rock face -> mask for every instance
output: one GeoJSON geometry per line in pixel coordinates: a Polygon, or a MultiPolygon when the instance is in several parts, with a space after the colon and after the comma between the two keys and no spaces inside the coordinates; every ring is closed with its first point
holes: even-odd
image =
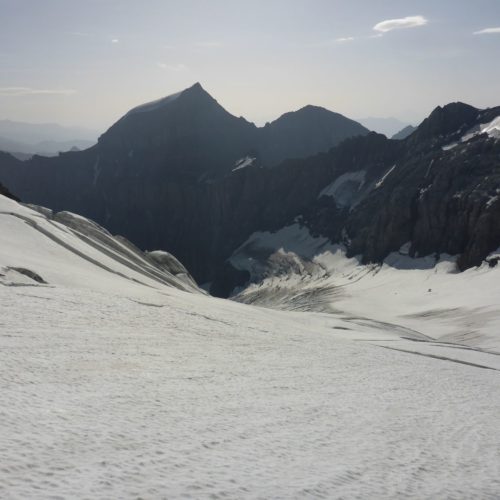
{"type": "MultiPolygon", "coordinates": [[[[348,140],[326,154],[296,164],[298,177],[292,182],[302,184],[303,206],[284,203],[282,207],[289,212],[285,226],[296,222],[307,227],[312,235],[326,237],[333,243],[341,243],[346,247],[348,256],[362,255],[362,262],[380,262],[390,253],[406,246],[410,256],[438,255],[444,253],[458,256],[458,265],[461,270],[480,264],[500,244],[500,107],[482,111],[460,103],[456,103],[434,111],[411,136],[404,140],[397,141],[375,134],[348,140]],[[308,184],[299,174],[307,171],[308,184]]],[[[215,277],[214,290],[220,293],[241,284],[242,275],[236,275],[229,261],[215,277]]],[[[260,231],[277,229],[271,225],[261,224],[260,231]]],[[[287,191],[275,185],[275,193],[278,197],[287,191]]],[[[271,171],[278,173],[284,165],[271,171]]]]}
{"type": "Polygon", "coordinates": [[[310,106],[284,116],[261,129],[227,112],[197,84],[182,93],[136,108],[123,117],[89,150],[61,154],[58,158],[36,157],[25,163],[8,156],[0,156],[0,177],[26,201],[83,214],[99,222],[114,233],[122,234],[143,249],[165,248],[180,258],[199,283],[212,282],[212,292],[224,296],[248,279],[248,274],[233,267],[228,259],[256,231],[276,231],[296,222],[307,227],[311,234],[345,245],[348,255],[361,255],[364,262],[379,261],[409,242],[409,255],[458,254],[461,269],[478,264],[500,245],[500,129],[494,120],[500,116],[500,108],[480,110],[458,102],[435,110],[406,140],[392,140],[367,130],[339,115],[310,106]],[[354,135],[332,148],[341,138],[354,135]]]}

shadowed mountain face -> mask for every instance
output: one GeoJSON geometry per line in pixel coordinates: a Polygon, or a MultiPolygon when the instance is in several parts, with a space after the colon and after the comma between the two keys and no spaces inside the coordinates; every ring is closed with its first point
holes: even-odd
{"type": "Polygon", "coordinates": [[[286,113],[272,123],[266,125],[261,132],[264,163],[275,164],[288,158],[297,158],[306,157],[318,152],[327,151],[333,146],[338,144],[347,138],[365,134],[369,131],[355,121],[347,119],[341,115],[316,106],[307,106],[295,112],[286,113]]]}
{"type": "Polygon", "coordinates": [[[379,261],[408,242],[411,256],[445,252],[459,256],[462,269],[477,264],[500,245],[500,163],[500,144],[494,119],[500,115],[500,108],[482,111],[458,102],[435,110],[407,139],[394,141],[375,133],[363,135],[364,131],[326,152],[302,158],[327,146],[357,128],[352,121],[311,105],[261,128],[229,114],[197,84],[182,93],[133,109],[100,138],[97,145],[85,151],[66,153],[56,158],[38,158],[22,163],[7,155],[0,156],[0,179],[23,200],[61,210],[70,210],[94,219],[115,233],[124,235],[144,249],[164,248],[176,255],[201,283],[212,280],[214,292],[223,295],[248,278],[230,265],[228,258],[254,231],[273,231],[297,221],[306,226],[312,234],[345,244],[349,255],[362,255],[364,261],[379,261]],[[283,157],[298,157],[280,162],[283,157]],[[349,132],[338,127],[341,122],[349,132]]]}
{"type": "Polygon", "coordinates": [[[158,173],[164,176],[196,180],[220,177],[236,168],[239,160],[248,157],[265,166],[272,166],[287,158],[308,156],[331,148],[346,138],[368,133],[364,127],[340,115],[321,108],[309,106],[296,112],[286,114],[265,127],[259,128],[242,118],[236,118],[219,105],[198,83],[183,92],[134,108],[108,130],[99,140],[99,153],[104,157],[110,157],[115,162],[119,160],[120,165],[136,165],[150,174],[158,173]]]}
{"type": "Polygon", "coordinates": [[[127,171],[129,168],[143,176],[153,176],[158,175],[164,178],[182,178],[195,181],[202,177],[217,177],[232,169],[237,161],[243,156],[255,151],[258,143],[258,128],[242,118],[236,118],[221,107],[200,85],[196,85],[178,94],[133,109],[112,126],[99,140],[97,151],[102,161],[111,161],[117,167],[106,167],[101,163],[102,168],[127,171]]]}

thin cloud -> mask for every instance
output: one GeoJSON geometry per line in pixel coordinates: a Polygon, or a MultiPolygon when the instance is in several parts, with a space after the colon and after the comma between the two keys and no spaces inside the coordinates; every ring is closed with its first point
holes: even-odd
{"type": "Polygon", "coordinates": [[[341,44],[354,41],[356,38],[351,36],[349,37],[342,37],[320,41],[303,45],[304,47],[309,48],[326,48],[335,46],[341,44]]]}
{"type": "Polygon", "coordinates": [[[76,93],[76,90],[70,89],[36,89],[28,87],[0,87],[0,96],[9,97],[27,96],[34,95],[72,95],[76,93]]]}
{"type": "Polygon", "coordinates": [[[197,42],[194,44],[196,47],[203,48],[217,48],[222,47],[223,44],[221,42],[217,41],[200,41],[202,42],[197,42]]]}
{"type": "Polygon", "coordinates": [[[188,69],[187,66],[181,63],[172,65],[161,62],[157,62],[157,67],[164,70],[176,72],[180,72],[184,71],[188,69]]]}
{"type": "Polygon", "coordinates": [[[428,24],[428,20],[424,16],[419,15],[415,16],[410,16],[402,18],[385,20],[378,23],[373,27],[374,30],[381,33],[386,33],[398,29],[405,29],[419,27],[423,26],[428,24]]]}
{"type": "Polygon", "coordinates": [[[488,28],[477,31],[473,33],[474,35],[493,34],[500,34],[500,27],[496,27],[492,28],[488,28]]]}
{"type": "Polygon", "coordinates": [[[86,32],[73,31],[75,32],[69,32],[68,34],[72,36],[81,37],[91,37],[96,36],[92,33],[86,32]]]}
{"type": "Polygon", "coordinates": [[[111,38],[111,43],[115,44],[119,43],[119,39],[115,38],[113,38],[112,40],[111,38]]]}

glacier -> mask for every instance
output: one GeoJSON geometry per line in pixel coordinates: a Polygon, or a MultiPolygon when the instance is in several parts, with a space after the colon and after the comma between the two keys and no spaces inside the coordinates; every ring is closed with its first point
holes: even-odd
{"type": "MultiPolygon", "coordinates": [[[[405,249],[381,266],[366,265],[306,233],[299,225],[286,229],[285,234],[259,233],[231,261],[243,263],[268,255],[261,250],[281,243],[279,258],[294,259],[298,265],[289,272],[267,277],[243,290],[232,301],[213,298],[201,291],[176,259],[160,249],[145,255],[124,239],[113,236],[93,222],[70,213],[55,214],[41,208],[24,206],[0,195],[0,497],[5,498],[463,498],[494,498],[500,490],[500,413],[498,329],[498,268],[487,265],[456,274],[452,257],[418,259],[419,267],[409,268],[405,249]],[[460,337],[455,329],[461,323],[471,334],[460,337]]],[[[265,272],[265,260],[254,271],[265,272]]]]}

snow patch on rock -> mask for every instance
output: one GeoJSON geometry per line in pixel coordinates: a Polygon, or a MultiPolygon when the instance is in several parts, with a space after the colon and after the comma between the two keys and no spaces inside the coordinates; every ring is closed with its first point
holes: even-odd
{"type": "Polygon", "coordinates": [[[361,169],[360,171],[350,172],[341,175],[334,181],[326,187],[319,193],[318,198],[325,196],[329,196],[335,199],[337,206],[342,207],[346,207],[351,206],[358,193],[363,187],[365,183],[366,171],[361,169]]]}
{"type": "Polygon", "coordinates": [[[231,170],[234,172],[248,167],[253,166],[256,159],[248,156],[245,157],[240,159],[235,163],[235,167],[231,170]]]}
{"type": "Polygon", "coordinates": [[[483,124],[478,125],[474,127],[470,130],[461,138],[461,142],[466,142],[478,135],[485,134],[492,138],[500,139],[500,115],[491,121],[483,124]]]}
{"type": "Polygon", "coordinates": [[[375,183],[375,189],[377,189],[382,186],[387,177],[393,172],[396,167],[396,165],[393,165],[382,177],[380,180],[375,183]]]}

